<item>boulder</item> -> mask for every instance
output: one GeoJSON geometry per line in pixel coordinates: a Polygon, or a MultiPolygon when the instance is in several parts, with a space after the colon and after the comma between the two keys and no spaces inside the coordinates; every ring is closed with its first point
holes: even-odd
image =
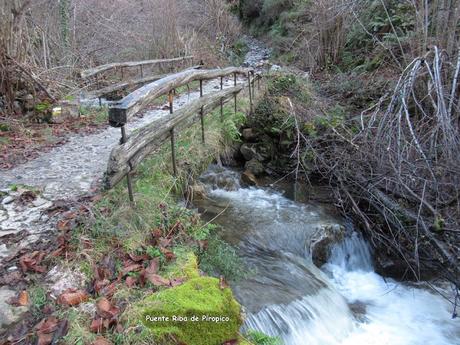
{"type": "Polygon", "coordinates": [[[253,158],[245,164],[245,170],[248,171],[257,177],[265,173],[265,168],[263,164],[259,161],[257,159],[253,158]]]}
{"type": "Polygon", "coordinates": [[[255,144],[252,144],[246,143],[241,146],[240,151],[246,161],[249,161],[253,159],[253,158],[260,159],[260,161],[262,157],[257,153],[257,149],[255,144]]]}
{"type": "Polygon", "coordinates": [[[257,186],[258,184],[257,178],[249,171],[244,171],[241,176],[241,180],[246,184],[250,186],[257,186]]]}
{"type": "Polygon", "coordinates": [[[343,239],[345,233],[345,229],[342,225],[338,224],[324,224],[317,229],[311,240],[310,249],[312,256],[313,263],[319,268],[324,265],[327,261],[330,255],[332,246],[339,242],[343,239]]]}
{"type": "Polygon", "coordinates": [[[191,345],[220,345],[237,338],[242,322],[240,311],[241,307],[234,298],[230,288],[223,286],[217,278],[209,277],[198,277],[189,280],[178,286],[163,290],[146,298],[142,303],[142,323],[153,333],[153,337],[159,340],[166,339],[173,337],[180,343],[191,345]]]}

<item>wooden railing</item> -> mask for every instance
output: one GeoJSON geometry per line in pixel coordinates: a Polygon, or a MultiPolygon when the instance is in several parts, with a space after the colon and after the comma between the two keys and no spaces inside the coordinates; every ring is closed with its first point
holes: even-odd
{"type": "Polygon", "coordinates": [[[179,65],[179,67],[184,68],[184,63],[190,61],[189,67],[191,64],[192,66],[193,56],[186,56],[177,58],[137,61],[111,63],[84,70],[80,72],[81,78],[84,80],[93,80],[90,85],[95,86],[96,90],[87,91],[86,97],[93,98],[101,98],[114,92],[115,92],[139,85],[143,85],[150,82],[161,79],[167,76],[169,74],[162,74],[158,71],[152,74],[152,70],[148,71],[144,71],[144,67],[147,66],[179,65]],[[101,79],[97,76],[109,71],[113,79],[116,71],[120,71],[120,81],[104,87],[101,87],[101,79]],[[126,80],[125,76],[129,73],[125,73],[126,68],[132,70],[132,68],[138,68],[138,75],[133,77],[132,73],[126,80]]]}
{"type": "Polygon", "coordinates": [[[261,76],[256,74],[250,69],[232,67],[223,69],[203,70],[186,70],[166,77],[140,88],[127,96],[109,109],[109,121],[112,126],[121,128],[121,144],[111,151],[105,178],[106,188],[114,188],[125,176],[127,180],[128,190],[131,202],[134,202],[134,197],[131,178],[131,174],[145,158],[169,139],[171,140],[173,173],[177,175],[175,148],[175,132],[199,120],[201,121],[202,142],[205,143],[204,116],[220,105],[222,119],[223,117],[223,105],[231,99],[234,99],[235,113],[237,109],[237,94],[247,87],[250,101],[250,108],[252,112],[256,81],[260,83],[261,76]],[[130,136],[126,136],[126,125],[132,117],[150,103],[159,97],[168,94],[170,114],[158,119],[130,136]],[[175,89],[198,79],[200,86],[200,98],[189,103],[174,113],[173,94],[175,89]],[[203,80],[215,79],[220,77],[220,91],[205,95],[203,93],[203,80]],[[234,87],[223,89],[223,79],[228,76],[233,76],[234,87]],[[237,74],[241,74],[248,78],[248,82],[243,84],[237,84],[237,74]]]}
{"type": "Polygon", "coordinates": [[[112,126],[120,127],[127,123],[131,117],[141,110],[152,101],[161,96],[167,94],[172,90],[198,80],[202,85],[202,81],[225,77],[230,75],[234,75],[235,79],[237,74],[247,76],[254,72],[250,69],[233,67],[222,69],[203,70],[199,69],[189,69],[166,77],[146,85],[133,92],[114,105],[109,110],[109,121],[112,126]]]}
{"type": "Polygon", "coordinates": [[[111,63],[99,66],[85,70],[81,71],[81,77],[84,79],[88,78],[107,71],[115,69],[123,69],[129,67],[138,67],[142,69],[143,66],[150,65],[155,65],[167,63],[180,62],[193,59],[193,56],[186,56],[184,57],[173,58],[167,59],[163,59],[149,60],[139,61],[123,62],[111,63]]]}

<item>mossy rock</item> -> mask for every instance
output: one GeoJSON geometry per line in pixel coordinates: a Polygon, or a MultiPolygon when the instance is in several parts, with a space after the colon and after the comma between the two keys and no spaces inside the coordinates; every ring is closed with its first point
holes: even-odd
{"type": "Polygon", "coordinates": [[[220,345],[226,341],[238,338],[238,332],[242,323],[240,312],[240,306],[233,296],[232,291],[228,288],[221,289],[218,279],[209,277],[194,278],[179,286],[161,291],[146,298],[142,303],[143,308],[142,321],[153,333],[159,340],[174,337],[180,343],[184,343],[188,345],[220,345]]]}
{"type": "Polygon", "coordinates": [[[169,267],[166,272],[166,277],[171,279],[176,278],[184,278],[187,280],[199,277],[200,276],[198,268],[198,262],[197,258],[193,252],[185,252],[183,253],[176,253],[177,257],[176,262],[169,267]]]}

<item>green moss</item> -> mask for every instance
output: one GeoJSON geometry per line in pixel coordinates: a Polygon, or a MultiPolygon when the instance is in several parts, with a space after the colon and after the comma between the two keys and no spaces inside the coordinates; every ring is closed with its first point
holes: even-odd
{"type": "Polygon", "coordinates": [[[196,257],[194,253],[187,249],[178,247],[174,251],[177,257],[175,263],[169,266],[166,272],[165,276],[169,278],[180,278],[191,279],[199,277],[198,262],[196,257]]]}
{"type": "Polygon", "coordinates": [[[211,277],[199,277],[190,280],[182,285],[162,291],[148,297],[142,302],[143,308],[142,321],[158,339],[176,338],[180,342],[190,345],[219,345],[228,340],[238,338],[238,332],[242,322],[240,315],[240,307],[229,288],[221,289],[219,285],[219,280],[211,277]],[[168,319],[152,321],[155,317],[168,319]],[[219,317],[221,321],[216,321],[219,317]],[[183,321],[178,320],[182,317],[183,321]]]}

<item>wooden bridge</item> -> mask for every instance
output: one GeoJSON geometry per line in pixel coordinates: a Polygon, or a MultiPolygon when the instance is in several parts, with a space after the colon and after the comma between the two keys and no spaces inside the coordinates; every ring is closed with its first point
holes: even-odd
{"type": "MultiPolygon", "coordinates": [[[[134,203],[134,197],[131,175],[145,158],[157,149],[169,139],[171,144],[173,173],[177,174],[175,147],[175,136],[177,131],[199,121],[201,125],[201,139],[205,144],[205,126],[204,117],[219,106],[222,119],[224,115],[223,105],[233,99],[235,111],[237,111],[237,95],[244,90],[247,90],[250,103],[250,111],[252,111],[256,83],[260,86],[261,75],[255,73],[253,69],[234,67],[219,69],[201,69],[201,66],[196,66],[172,74],[161,76],[143,76],[139,79],[123,83],[131,85],[145,84],[109,107],[109,122],[111,126],[121,128],[121,136],[120,145],[114,148],[110,155],[105,178],[105,187],[111,189],[126,177],[130,200],[134,203]],[[143,110],[155,100],[164,95],[168,95],[170,113],[152,122],[129,136],[126,135],[126,128],[134,116],[143,110]],[[176,89],[195,81],[199,81],[200,98],[190,102],[174,113],[174,94],[176,89]],[[220,78],[220,90],[204,95],[203,82],[220,78]],[[229,88],[223,88],[225,78],[233,78],[233,86],[229,88]]],[[[84,71],[80,74],[85,78],[93,77],[100,73],[127,67],[136,67],[167,62],[187,61],[190,57],[172,59],[110,64],[84,71]]],[[[106,89],[111,90],[122,87],[123,82],[106,89]]],[[[105,91],[101,89],[93,94],[100,95],[105,91]]]]}

